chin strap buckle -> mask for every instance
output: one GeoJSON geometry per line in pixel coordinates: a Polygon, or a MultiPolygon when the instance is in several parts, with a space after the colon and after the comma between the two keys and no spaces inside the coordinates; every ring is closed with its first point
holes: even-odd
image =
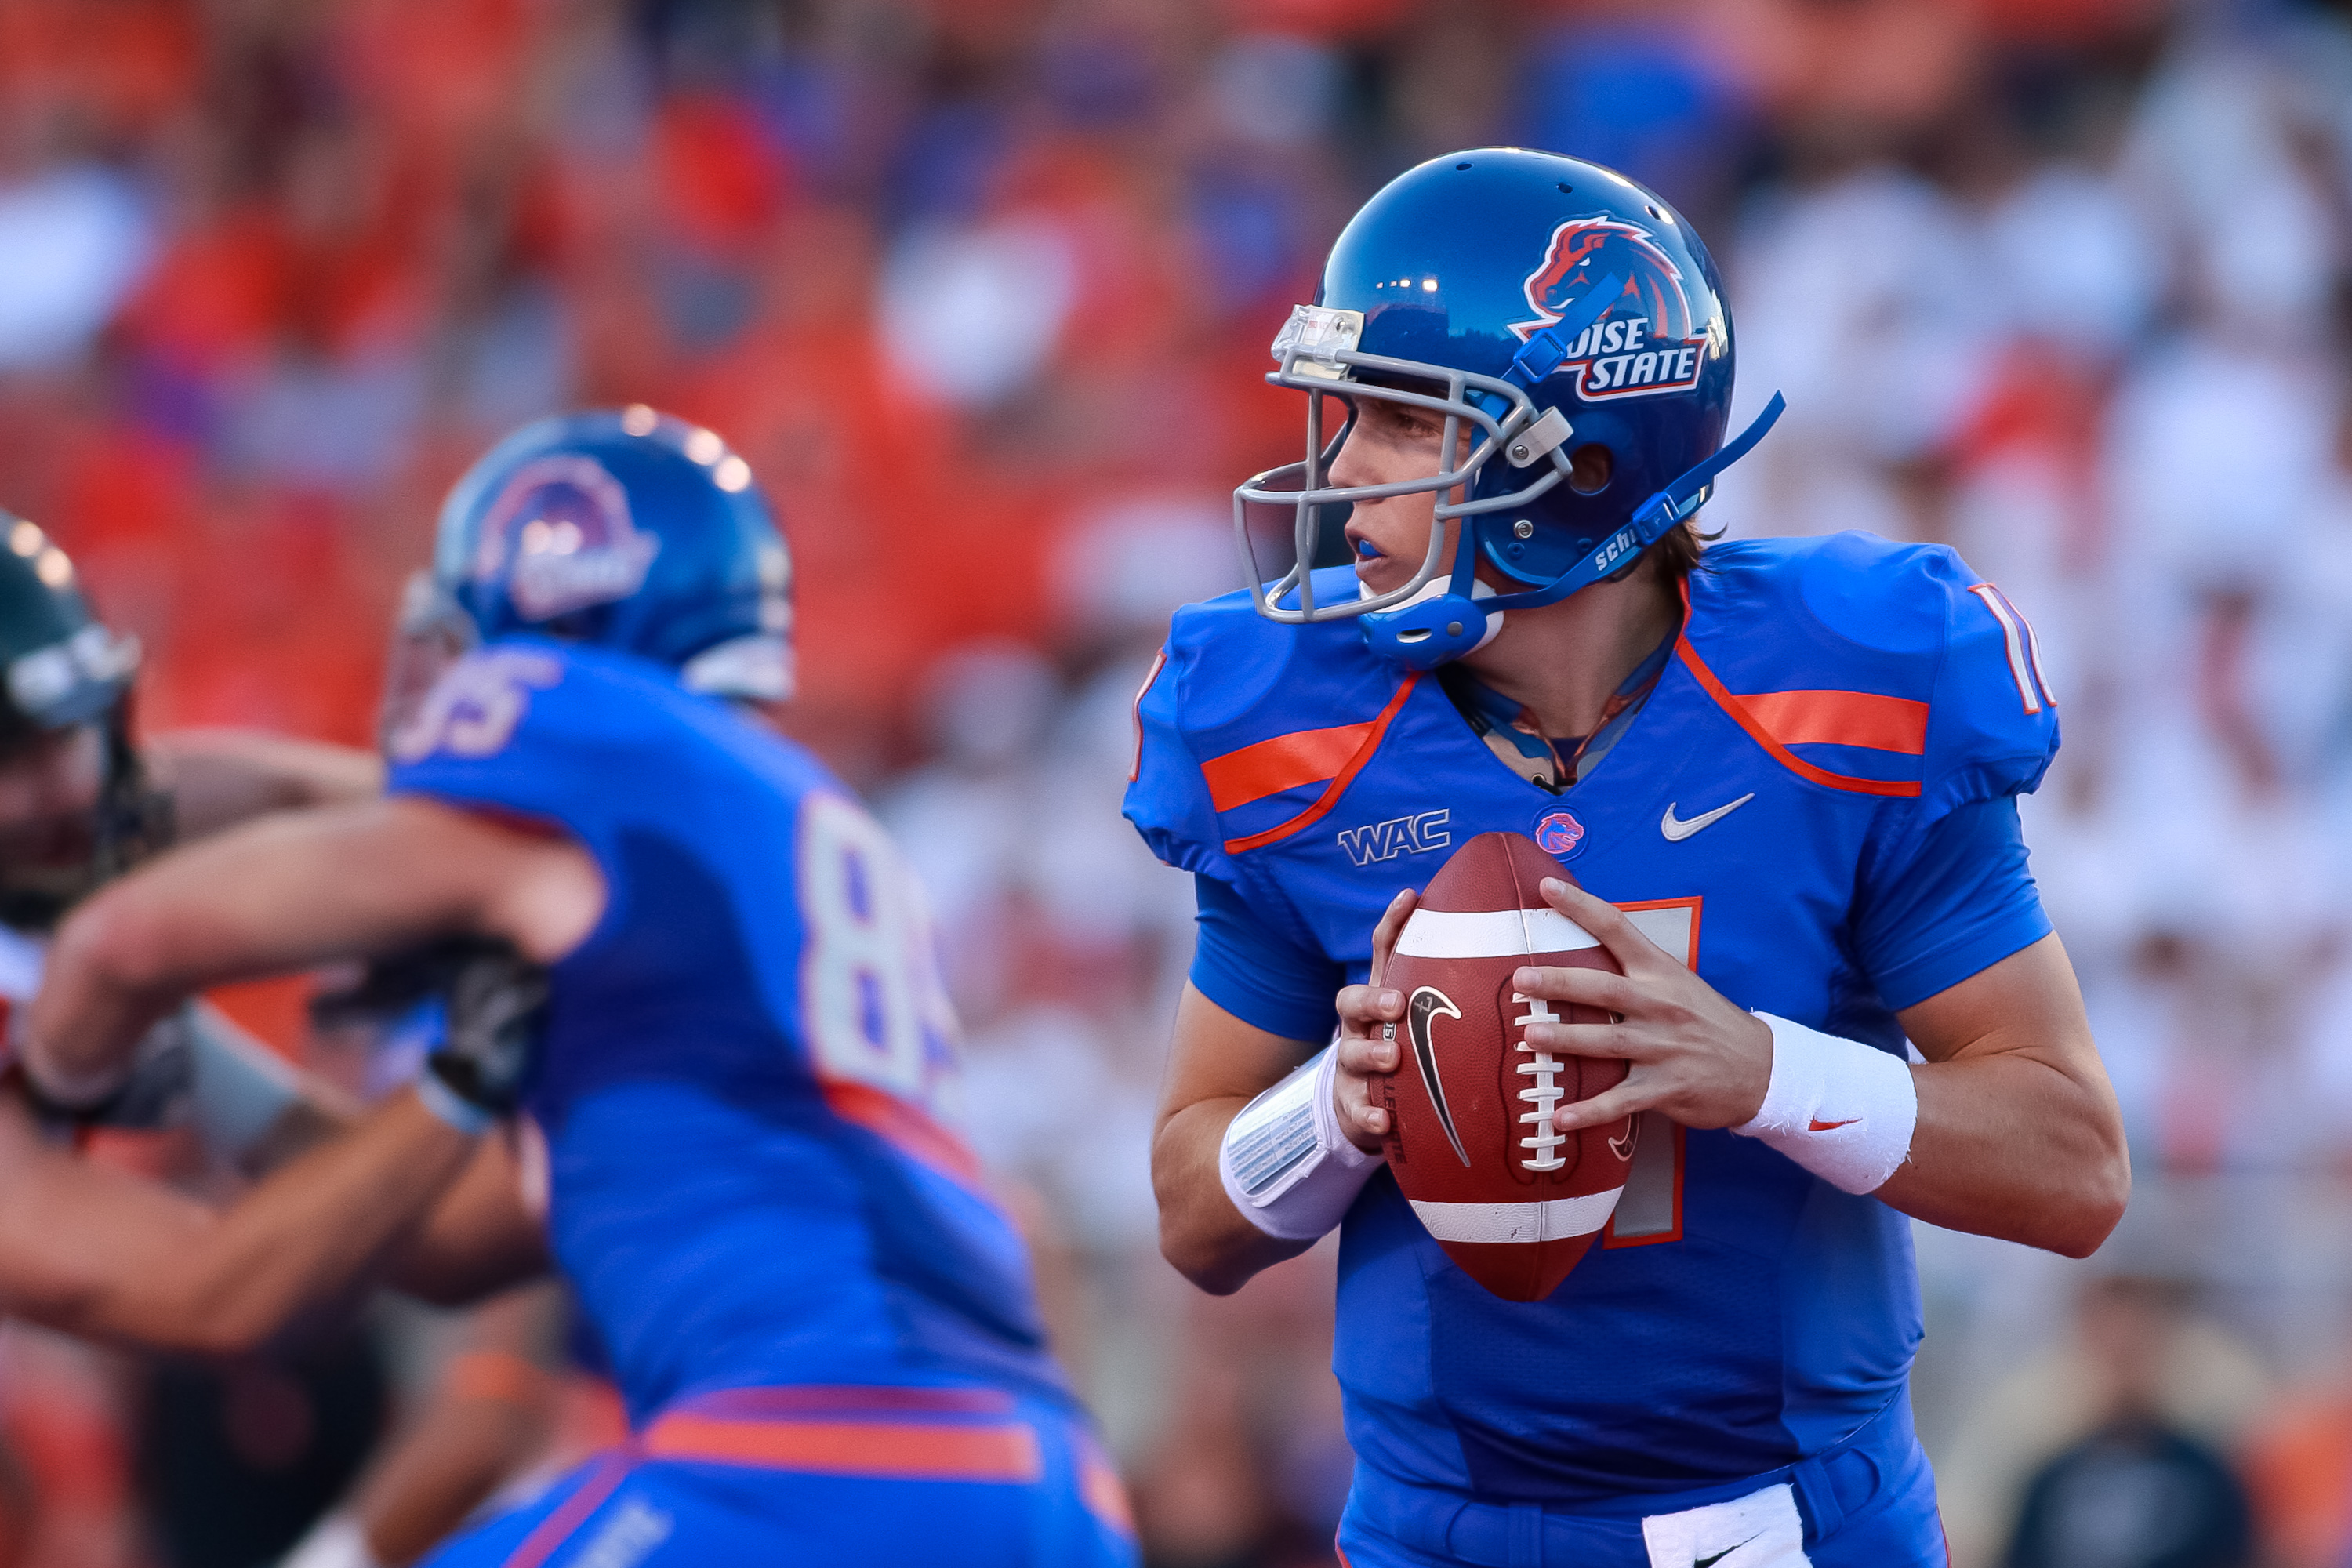
{"type": "Polygon", "coordinates": [[[1785,398],[1777,391],[1760,414],[1738,437],[1646,500],[1633,514],[1632,524],[1643,530],[1653,541],[1667,528],[1694,515],[1709,497],[1714,479],[1753,449],[1786,410],[1785,398]],[[1664,515],[1654,530],[1648,526],[1658,512],[1664,515]]]}

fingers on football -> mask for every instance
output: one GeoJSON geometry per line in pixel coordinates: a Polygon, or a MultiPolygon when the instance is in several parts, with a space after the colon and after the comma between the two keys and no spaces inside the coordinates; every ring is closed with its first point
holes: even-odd
{"type": "Polygon", "coordinates": [[[1622,1016],[1643,1012],[1648,994],[1625,977],[1604,970],[1528,966],[1514,973],[1513,988],[1522,994],[1599,1008],[1622,1016]]]}
{"type": "Polygon", "coordinates": [[[1355,1033],[1361,1026],[1374,1026],[1402,1018],[1404,1007],[1404,997],[1401,992],[1369,984],[1346,986],[1335,998],[1335,1009],[1348,1033],[1355,1033]]]}
{"type": "Polygon", "coordinates": [[[1574,921],[1601,943],[1629,974],[1659,961],[1681,968],[1614,906],[1560,878],[1545,878],[1538,889],[1553,908],[1574,921]]]}
{"type": "Polygon", "coordinates": [[[1400,891],[1390,902],[1375,930],[1370,976],[1372,983],[1379,984],[1396,942],[1417,901],[1413,889],[1408,889],[1400,891]]]}
{"type": "Polygon", "coordinates": [[[1531,1024],[1525,1032],[1529,1047],[1574,1056],[1641,1061],[1654,1059],[1664,1053],[1643,1039],[1638,1033],[1615,1025],[1579,1025],[1531,1024]]]}
{"type": "Polygon", "coordinates": [[[1625,1081],[1588,1100],[1559,1107],[1553,1119],[1556,1129],[1565,1132],[1598,1126],[1603,1126],[1648,1108],[1649,1095],[1630,1076],[1625,1081]]]}
{"type": "Polygon", "coordinates": [[[1360,1077],[1386,1074],[1395,1071],[1399,1059],[1397,1044],[1376,1030],[1368,1035],[1346,1035],[1338,1043],[1338,1065],[1342,1071],[1360,1077]]]}

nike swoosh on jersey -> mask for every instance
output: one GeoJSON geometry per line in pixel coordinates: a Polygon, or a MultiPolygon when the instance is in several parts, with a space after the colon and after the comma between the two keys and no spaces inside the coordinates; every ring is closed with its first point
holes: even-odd
{"type": "Polygon", "coordinates": [[[1693,1568],[1711,1568],[1761,1536],[1751,1538],[1725,1550],[1703,1558],[1694,1558],[1693,1568]]]}
{"type": "Polygon", "coordinates": [[[1861,1118],[1834,1121],[1824,1121],[1815,1118],[1810,1121],[1808,1129],[1810,1132],[1823,1132],[1855,1124],[1861,1118]]]}
{"type": "Polygon", "coordinates": [[[1662,833],[1667,840],[1678,842],[1692,836],[1722,818],[1755,798],[1754,791],[1723,805],[1687,820],[1678,819],[1675,814],[1676,803],[1670,803],[1663,815],[1660,825],[1662,833]]]}
{"type": "Polygon", "coordinates": [[[1421,1073],[1442,1126],[1453,1148],[1465,1168],[1470,1163],[1453,1120],[1436,1064],[1431,1035],[1431,1022],[1433,1015],[1460,1018],[1460,1011],[1444,993],[1426,984],[1414,990],[1408,1003],[1408,1031],[1421,1073]]]}

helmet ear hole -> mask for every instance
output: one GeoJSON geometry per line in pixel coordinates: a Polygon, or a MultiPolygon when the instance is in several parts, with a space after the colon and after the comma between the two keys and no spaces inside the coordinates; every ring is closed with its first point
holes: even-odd
{"type": "Polygon", "coordinates": [[[1575,449],[1570,455],[1570,471],[1568,483],[1571,489],[1581,495],[1595,495],[1606,489],[1613,476],[1613,454],[1608,447],[1596,443],[1589,443],[1575,449]]]}

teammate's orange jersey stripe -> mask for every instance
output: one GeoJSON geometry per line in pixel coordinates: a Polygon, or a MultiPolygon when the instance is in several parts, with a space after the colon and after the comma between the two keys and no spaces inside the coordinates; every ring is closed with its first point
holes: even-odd
{"type": "Polygon", "coordinates": [[[624,1449],[606,1454],[570,1497],[541,1521],[506,1561],[502,1568],[540,1568],[604,1502],[630,1473],[634,1466],[631,1450],[624,1449]]]}
{"type": "MultiPolygon", "coordinates": [[[[1379,715],[1368,724],[1346,727],[1360,738],[1355,749],[1329,777],[1331,782],[1313,804],[1284,823],[1260,833],[1225,841],[1224,849],[1229,855],[1246,852],[1290,837],[1318,821],[1332,809],[1353,779],[1377,752],[1387,729],[1416,687],[1421,672],[1409,673],[1379,715]]],[[[1339,734],[1339,730],[1310,732],[1322,735],[1339,734]]]]}
{"type": "Polygon", "coordinates": [[[822,1079],[819,1085],[827,1108],[836,1116],[874,1131],[900,1150],[967,1187],[979,1190],[985,1186],[984,1172],[976,1155],[961,1139],[903,1100],[877,1087],[837,1079],[822,1079]]]}
{"type": "Polygon", "coordinates": [[[1021,1422],[982,1426],[931,1425],[881,1421],[773,1421],[731,1420],[679,1413],[659,1416],[646,1429],[638,1447],[646,1458],[735,1464],[828,1474],[915,1479],[1029,1483],[1043,1476],[1043,1458],[1035,1429],[1021,1422]]]}
{"type": "Polygon", "coordinates": [[[1374,721],[1293,732],[1247,746],[1202,763],[1201,771],[1209,787],[1213,808],[1220,812],[1233,810],[1286,790],[1325,782],[1339,774],[1375,727],[1374,721]]]}
{"type": "Polygon", "coordinates": [[[1929,704],[1912,700],[1847,690],[1796,690],[1740,695],[1738,700],[1751,716],[1782,745],[1825,743],[1881,750],[1912,755],[1925,754],[1929,704]]]}

